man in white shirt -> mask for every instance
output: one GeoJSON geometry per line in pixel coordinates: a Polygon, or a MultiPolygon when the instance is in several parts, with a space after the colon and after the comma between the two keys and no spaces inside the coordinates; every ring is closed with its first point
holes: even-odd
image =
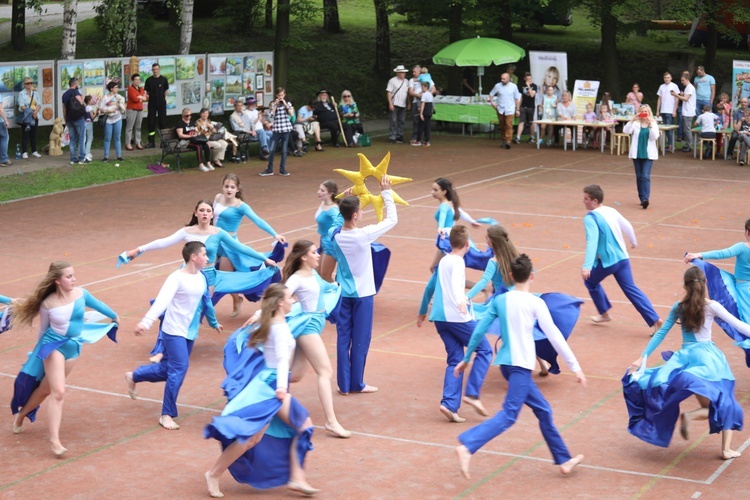
{"type": "Polygon", "coordinates": [[[178,415],[176,400],[189,366],[189,357],[198,331],[201,312],[205,312],[209,324],[221,334],[223,327],[217,322],[208,291],[208,284],[205,276],[202,272],[208,261],[204,244],[199,241],[192,241],[185,244],[182,252],[185,266],[169,275],[149,310],[136,327],[134,335],[139,336],[146,332],[159,317],[164,315],[160,328],[165,349],[165,354],[159,363],[141,366],[133,372],[125,373],[130,397],[136,399],[136,384],[140,382],[166,382],[161,415],[158,423],[167,430],[178,430],[179,426],[173,419],[178,415]]]}
{"type": "MultiPolygon", "coordinates": [[[[269,145],[270,131],[265,128],[264,125],[263,119],[257,108],[257,100],[252,96],[248,96],[245,101],[245,108],[244,113],[253,124],[255,135],[259,143],[260,153],[260,160],[267,160],[269,155],[269,145]]],[[[251,132],[251,138],[253,135],[251,132]]]]}
{"type": "Polygon", "coordinates": [[[685,145],[682,150],[684,152],[692,152],[692,134],[691,130],[693,121],[696,115],[696,92],[695,88],[690,82],[690,77],[689,73],[685,72],[681,76],[681,82],[686,89],[681,93],[672,92],[673,97],[682,102],[682,122],[685,133],[685,145]]]}
{"type": "Polygon", "coordinates": [[[391,143],[397,143],[401,144],[404,142],[403,131],[408,95],[409,97],[409,82],[405,77],[408,71],[403,65],[399,65],[393,70],[397,75],[390,79],[387,85],[386,92],[390,114],[390,119],[389,138],[391,143]]]}
{"type": "Polygon", "coordinates": [[[504,142],[505,149],[510,149],[510,145],[512,137],[512,130],[514,118],[520,114],[521,95],[516,84],[510,82],[510,74],[506,72],[501,75],[501,82],[495,85],[491,91],[488,98],[491,105],[496,108],[499,122],[499,126],[504,142]],[[494,96],[498,96],[496,102],[492,102],[494,96]]]}
{"type": "Polygon", "coordinates": [[[398,221],[390,181],[387,175],[383,175],[380,185],[385,207],[385,218],[379,223],[359,228],[358,223],[364,215],[357,196],[345,196],[338,207],[345,223],[339,232],[337,228],[331,230],[334,250],[338,264],[336,280],[340,283],[342,291],[337,324],[337,380],[340,394],[346,395],[351,392],[368,393],[376,392],[378,388],[364,383],[364,370],[372,334],[374,295],[376,294],[371,245],[376,239],[394,227],[398,221]]]}
{"type": "MultiPolygon", "coordinates": [[[[672,82],[672,76],[668,71],[663,74],[664,82],[659,88],[657,92],[658,97],[657,102],[657,107],[664,125],[672,125],[677,115],[677,109],[678,101],[675,97],[675,93],[679,93],[679,88],[676,84],[672,82]]],[[[667,136],[668,142],[667,151],[674,152],[674,131],[669,131],[667,136]]]]}

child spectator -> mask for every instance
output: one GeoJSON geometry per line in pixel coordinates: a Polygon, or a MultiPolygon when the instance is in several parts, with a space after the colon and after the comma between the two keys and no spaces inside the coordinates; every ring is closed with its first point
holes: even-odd
{"type": "MultiPolygon", "coordinates": [[[[597,120],[597,116],[593,109],[593,105],[590,103],[586,105],[586,111],[583,116],[584,121],[588,123],[592,123],[597,120]]],[[[584,141],[584,147],[587,148],[589,141],[594,139],[595,129],[594,127],[583,127],[584,141]]]]}
{"type": "Polygon", "coordinates": [[[428,82],[430,91],[432,91],[436,88],[433,80],[429,72],[428,68],[423,66],[421,69],[421,73],[417,80],[421,83],[428,82]]]}
{"type": "Polygon", "coordinates": [[[91,149],[93,138],[93,122],[97,117],[99,113],[99,110],[91,95],[86,95],[84,99],[85,110],[86,112],[85,117],[85,131],[86,131],[84,148],[85,156],[83,163],[90,163],[92,160],[91,149]]]}
{"type": "Polygon", "coordinates": [[[412,142],[412,146],[419,146],[420,144],[429,147],[430,145],[430,133],[431,117],[433,113],[433,104],[434,100],[433,95],[430,91],[430,83],[426,81],[421,82],[422,87],[422,91],[420,103],[420,120],[416,144],[412,142]]]}
{"type": "MultiPolygon", "coordinates": [[[[547,85],[546,93],[543,98],[542,105],[543,112],[542,117],[543,120],[557,120],[557,108],[558,100],[555,94],[555,87],[551,85],[547,85]]],[[[554,125],[550,124],[542,124],[540,131],[541,137],[547,137],[547,144],[549,148],[553,142],[554,125]]],[[[544,144],[544,139],[540,139],[539,145],[544,144]]]]}
{"type": "MultiPolygon", "coordinates": [[[[695,119],[695,126],[700,127],[700,138],[716,139],[716,124],[720,118],[711,111],[711,105],[703,105],[702,114],[695,119]]],[[[711,156],[712,148],[711,143],[708,143],[708,145],[704,150],[704,158],[707,158],[711,156]]]]}
{"type": "MultiPolygon", "coordinates": [[[[600,106],[599,115],[599,121],[603,122],[614,123],[616,122],[611,112],[609,101],[609,94],[605,93],[605,100],[603,100],[600,106]]],[[[604,142],[605,147],[607,143],[606,141],[607,135],[611,135],[611,130],[603,127],[601,138],[604,142]]]]}

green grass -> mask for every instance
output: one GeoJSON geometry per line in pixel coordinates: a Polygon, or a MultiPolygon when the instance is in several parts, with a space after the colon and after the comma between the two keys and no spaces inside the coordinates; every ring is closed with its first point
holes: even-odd
{"type": "Polygon", "coordinates": [[[3,23],[11,21],[11,19],[9,18],[0,18],[0,24],[3,23]]]}

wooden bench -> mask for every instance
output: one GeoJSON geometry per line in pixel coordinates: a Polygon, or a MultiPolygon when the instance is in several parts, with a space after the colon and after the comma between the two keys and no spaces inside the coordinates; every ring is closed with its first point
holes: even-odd
{"type": "Polygon", "coordinates": [[[158,129],[162,155],[159,163],[163,164],[165,156],[172,155],[176,156],[178,172],[181,172],[181,157],[182,153],[189,152],[195,153],[197,150],[196,146],[189,144],[181,146],[183,139],[180,139],[177,135],[176,129],[168,129],[158,129]]]}

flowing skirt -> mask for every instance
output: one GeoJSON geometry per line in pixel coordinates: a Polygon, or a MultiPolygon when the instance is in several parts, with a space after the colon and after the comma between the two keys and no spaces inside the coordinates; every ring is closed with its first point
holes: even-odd
{"type": "MultiPolygon", "coordinates": [[[[468,251],[464,256],[465,265],[468,268],[484,271],[489,261],[494,255],[492,248],[490,247],[483,251],[478,248],[474,242],[470,240],[470,246],[468,251]]],[[[448,237],[443,237],[438,234],[435,246],[445,254],[451,253],[452,249],[448,237]]]]}

